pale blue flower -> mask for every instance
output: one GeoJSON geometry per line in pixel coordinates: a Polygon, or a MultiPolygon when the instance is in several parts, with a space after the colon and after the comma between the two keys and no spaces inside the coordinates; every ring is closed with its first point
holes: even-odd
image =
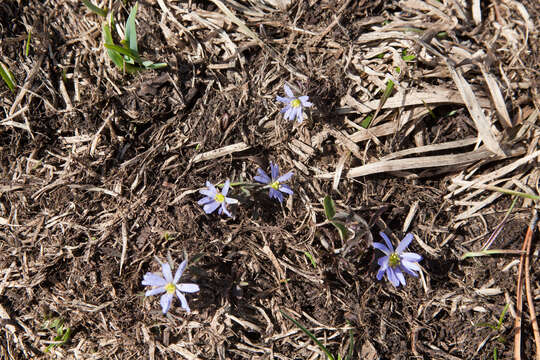
{"type": "Polygon", "coordinates": [[[283,200],[283,192],[292,196],[293,192],[289,186],[281,184],[286,181],[287,181],[295,174],[291,171],[279,177],[279,168],[277,164],[270,162],[271,174],[271,179],[260,167],[258,170],[258,175],[254,177],[255,181],[268,185],[269,189],[269,197],[277,199],[281,203],[283,200]]]}
{"type": "Polygon", "coordinates": [[[417,277],[419,275],[414,271],[421,271],[418,262],[422,260],[422,256],[418,254],[409,252],[404,252],[413,239],[413,235],[409,232],[399,244],[395,251],[390,240],[386,234],[380,231],[380,235],[384,240],[387,245],[377,242],[373,242],[373,247],[383,252],[386,255],[378,259],[378,264],[380,268],[377,274],[377,280],[381,280],[385,274],[390,282],[397,288],[401,284],[406,285],[404,273],[417,277]]]}
{"type": "Polygon", "coordinates": [[[231,198],[226,196],[229,190],[230,186],[230,182],[228,179],[225,183],[221,192],[212,184],[208,181],[206,181],[207,189],[203,189],[198,192],[206,196],[198,201],[198,205],[203,205],[203,209],[207,215],[219,208],[218,213],[220,214],[224,213],[230,217],[232,217],[226,206],[228,204],[234,204],[238,203],[238,200],[231,198]]]}
{"type": "Polygon", "coordinates": [[[173,278],[170,265],[167,263],[162,263],[162,276],[149,272],[144,275],[142,285],[153,286],[156,288],[146,291],[145,296],[150,296],[165,293],[161,296],[160,301],[163,313],[166,314],[170,308],[174,295],[178,297],[184,310],[189,313],[190,309],[185,296],[183,293],[194,293],[199,291],[200,289],[197,284],[189,283],[178,283],[187,265],[187,259],[180,264],[173,278]]]}
{"type": "Polygon", "coordinates": [[[285,107],[281,111],[284,115],[285,119],[290,120],[296,119],[300,124],[304,118],[304,108],[311,107],[313,104],[309,102],[309,98],[307,95],[303,96],[295,97],[292,91],[288,85],[284,83],[284,89],[287,96],[285,97],[277,96],[276,100],[285,104],[285,107]]]}

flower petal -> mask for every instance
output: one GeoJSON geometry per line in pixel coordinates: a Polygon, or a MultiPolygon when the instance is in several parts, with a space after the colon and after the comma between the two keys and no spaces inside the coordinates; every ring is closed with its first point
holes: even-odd
{"type": "MultiPolygon", "coordinates": [[[[289,104],[288,104],[281,110],[279,111],[284,114],[285,114],[291,109],[292,109],[291,105],[289,104]]],[[[283,116],[287,119],[286,115],[283,116]]]]}
{"type": "Polygon", "coordinates": [[[254,177],[254,180],[264,184],[269,184],[271,181],[270,177],[260,168],[258,170],[258,175],[254,177]]]}
{"type": "Polygon", "coordinates": [[[194,293],[199,291],[200,289],[199,285],[191,283],[183,283],[178,285],[178,290],[185,293],[194,293]]]}
{"type": "Polygon", "coordinates": [[[422,260],[424,258],[420,255],[415,253],[408,252],[407,252],[400,254],[400,257],[410,262],[418,262],[422,260]]]}
{"type": "Polygon", "coordinates": [[[314,104],[308,101],[309,97],[307,96],[301,96],[297,98],[301,101],[303,107],[310,107],[314,104]]]}
{"type": "Polygon", "coordinates": [[[398,246],[396,250],[397,253],[400,254],[407,248],[413,239],[414,237],[412,233],[408,233],[401,241],[398,245],[398,246]]]}
{"type": "Polygon", "coordinates": [[[188,313],[190,312],[190,309],[186,298],[181,292],[177,290],[176,293],[177,297],[179,298],[181,303],[181,307],[188,313]]]}
{"type": "Polygon", "coordinates": [[[394,252],[394,249],[392,244],[390,240],[387,235],[383,232],[379,232],[380,235],[384,240],[386,244],[388,249],[390,253],[394,252]]]}
{"type": "Polygon", "coordinates": [[[213,192],[212,193],[214,194],[214,197],[216,193],[217,195],[217,190],[213,184],[208,181],[206,181],[206,185],[209,190],[213,192]]]}
{"type": "Polygon", "coordinates": [[[227,179],[224,185],[221,194],[222,192],[222,195],[226,196],[229,190],[230,184],[230,183],[229,179],[227,179]]]}
{"type": "Polygon", "coordinates": [[[412,276],[417,277],[418,277],[418,275],[415,271],[410,268],[406,267],[409,265],[405,265],[403,261],[400,266],[401,270],[406,273],[412,276]]]}
{"type": "Polygon", "coordinates": [[[293,117],[296,117],[298,123],[302,123],[304,119],[304,115],[302,107],[299,107],[295,108],[295,113],[293,117]]]}
{"type": "Polygon", "coordinates": [[[292,171],[289,172],[279,177],[275,180],[280,182],[285,182],[289,180],[294,174],[294,172],[292,171]]]}
{"type": "Polygon", "coordinates": [[[392,252],[388,247],[381,243],[377,242],[373,242],[372,246],[377,249],[381,251],[386,255],[390,255],[392,252]]]}
{"type": "Polygon", "coordinates": [[[277,190],[271,189],[275,191],[274,194],[274,196],[281,204],[283,201],[283,195],[280,191],[276,191],[277,190]]]}
{"type": "Polygon", "coordinates": [[[294,97],[294,94],[287,83],[284,84],[284,89],[287,96],[290,97],[294,97]]]}
{"type": "Polygon", "coordinates": [[[395,268],[395,273],[396,277],[403,286],[407,285],[406,284],[405,278],[401,269],[399,268],[395,268]]]}
{"type": "MultiPolygon", "coordinates": [[[[403,267],[413,272],[415,271],[419,271],[421,270],[419,265],[415,262],[411,262],[407,260],[403,259],[402,259],[401,263],[402,267],[403,267]]],[[[415,275],[416,277],[416,273],[414,273],[415,275]]]]}
{"type": "Polygon", "coordinates": [[[390,281],[395,287],[399,287],[400,282],[395,273],[393,268],[392,267],[388,267],[386,271],[387,276],[390,281]]]}
{"type": "Polygon", "coordinates": [[[220,215],[222,212],[226,214],[227,216],[232,217],[232,215],[226,207],[225,202],[224,203],[223,202],[219,211],[220,215]]]}
{"type": "Polygon", "coordinates": [[[160,306],[161,304],[163,314],[166,314],[170,308],[172,302],[173,296],[173,294],[171,293],[166,293],[160,297],[160,306]]]}
{"type": "Polygon", "coordinates": [[[200,192],[199,193],[206,196],[211,199],[215,198],[216,194],[216,193],[208,189],[202,189],[198,191],[200,192]]]}
{"type": "Polygon", "coordinates": [[[272,181],[276,181],[276,180],[279,176],[279,167],[277,164],[270,162],[271,173],[272,181]]]}
{"type": "Polygon", "coordinates": [[[212,198],[208,197],[203,197],[205,198],[200,199],[198,202],[199,205],[203,205],[216,201],[212,198]]]}
{"type": "Polygon", "coordinates": [[[208,204],[207,204],[203,206],[203,210],[204,210],[206,214],[209,214],[215,211],[220,205],[221,204],[216,201],[213,202],[208,204]]]}
{"type": "Polygon", "coordinates": [[[288,106],[288,108],[285,113],[284,116],[285,119],[288,120],[293,120],[294,118],[295,108],[288,106]]]}
{"type": "Polygon", "coordinates": [[[188,259],[185,259],[179,266],[175,274],[173,281],[174,284],[177,284],[182,275],[185,270],[187,265],[188,259]]]}
{"type": "Polygon", "coordinates": [[[169,262],[166,262],[162,263],[162,272],[167,283],[169,283],[173,281],[173,278],[170,266],[168,263],[169,262]]]}
{"type": "Polygon", "coordinates": [[[276,100],[280,102],[285,104],[289,104],[291,101],[291,99],[287,97],[276,96],[276,100]]]}
{"type": "Polygon", "coordinates": [[[292,195],[293,195],[293,191],[289,186],[285,185],[280,185],[279,187],[279,191],[280,191],[287,194],[292,195]]]}
{"type": "Polygon", "coordinates": [[[224,203],[231,204],[237,204],[238,202],[238,200],[233,198],[230,198],[226,197],[224,201],[226,202],[224,203]]]}
{"type": "Polygon", "coordinates": [[[381,267],[378,272],[376,278],[380,281],[383,277],[386,271],[386,269],[382,269],[381,267]]]}
{"type": "Polygon", "coordinates": [[[389,265],[389,255],[381,257],[378,260],[378,265],[382,267],[381,268],[385,270],[389,265]]]}
{"type": "Polygon", "coordinates": [[[168,283],[167,282],[163,277],[153,273],[149,272],[143,276],[143,278],[142,285],[151,286],[164,286],[168,283]]]}
{"type": "Polygon", "coordinates": [[[162,293],[166,291],[164,287],[160,287],[156,288],[148,290],[145,292],[145,296],[147,297],[155,295],[162,293]]]}

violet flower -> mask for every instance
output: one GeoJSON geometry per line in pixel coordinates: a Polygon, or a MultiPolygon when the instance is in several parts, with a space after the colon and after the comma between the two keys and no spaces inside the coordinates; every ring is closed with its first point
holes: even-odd
{"type": "Polygon", "coordinates": [[[298,123],[302,123],[304,116],[304,107],[311,107],[313,104],[309,102],[309,98],[307,95],[303,96],[295,97],[292,91],[289,86],[285,82],[284,89],[287,96],[285,97],[277,96],[276,100],[285,104],[285,107],[280,112],[285,114],[284,116],[286,120],[292,120],[297,119],[298,123]]]}
{"type": "Polygon", "coordinates": [[[146,297],[163,293],[160,299],[160,303],[162,308],[163,314],[166,314],[170,308],[175,293],[179,299],[184,310],[189,313],[190,309],[185,296],[183,293],[194,293],[199,291],[200,289],[197,284],[189,283],[178,283],[187,265],[187,258],[180,265],[173,278],[170,265],[166,262],[161,264],[162,266],[162,276],[149,272],[144,275],[142,285],[153,286],[156,288],[146,291],[145,295],[146,297]]]}
{"type": "Polygon", "coordinates": [[[226,206],[228,204],[234,204],[238,203],[238,200],[231,198],[226,196],[229,190],[230,186],[230,182],[228,179],[225,183],[221,192],[212,184],[208,181],[206,181],[207,189],[203,189],[198,192],[206,196],[198,201],[198,205],[203,205],[203,208],[206,214],[209,214],[213,212],[219,207],[218,213],[220,214],[224,213],[230,217],[232,217],[226,206]]]}
{"type": "Polygon", "coordinates": [[[385,273],[390,282],[396,287],[399,287],[400,283],[405,286],[406,284],[404,273],[417,277],[419,275],[414,271],[421,271],[418,262],[422,260],[422,256],[418,254],[410,252],[404,252],[413,239],[413,235],[409,232],[399,244],[395,251],[390,240],[386,234],[380,231],[380,235],[384,240],[387,245],[377,242],[373,242],[373,247],[383,252],[386,255],[378,259],[378,264],[380,267],[377,274],[377,280],[381,280],[385,273]]]}
{"type": "Polygon", "coordinates": [[[277,199],[281,203],[283,200],[283,192],[292,196],[293,192],[289,186],[281,184],[288,180],[295,174],[291,171],[279,177],[279,168],[277,164],[270,162],[271,174],[271,179],[260,167],[258,170],[258,175],[254,177],[255,181],[268,185],[269,189],[269,197],[277,199]]]}

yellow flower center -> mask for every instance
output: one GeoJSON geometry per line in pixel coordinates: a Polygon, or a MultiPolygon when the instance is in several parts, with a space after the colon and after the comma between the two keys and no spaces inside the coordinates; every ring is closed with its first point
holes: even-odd
{"type": "Polygon", "coordinates": [[[290,102],[291,106],[295,108],[300,106],[301,105],[301,101],[299,99],[295,99],[290,102]]]}
{"type": "Polygon", "coordinates": [[[392,253],[389,258],[389,263],[390,267],[395,267],[399,265],[400,263],[400,256],[396,253],[392,253]]]}
{"type": "Polygon", "coordinates": [[[219,203],[223,203],[225,199],[225,196],[223,194],[219,193],[215,195],[215,201],[217,201],[219,203]]]}
{"type": "Polygon", "coordinates": [[[278,181],[274,181],[270,186],[272,186],[270,187],[276,190],[279,190],[279,183],[278,181]]]}
{"type": "Polygon", "coordinates": [[[176,288],[175,284],[171,283],[168,283],[165,287],[166,292],[170,294],[174,293],[176,289],[176,288]]]}

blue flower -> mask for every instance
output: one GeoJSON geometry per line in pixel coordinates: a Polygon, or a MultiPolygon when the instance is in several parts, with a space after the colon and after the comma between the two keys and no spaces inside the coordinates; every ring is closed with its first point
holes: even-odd
{"type": "Polygon", "coordinates": [[[227,204],[234,204],[238,203],[238,200],[232,198],[226,197],[230,187],[230,182],[228,179],[225,183],[221,192],[218,191],[214,185],[207,181],[206,182],[207,189],[203,189],[198,192],[206,196],[198,201],[198,205],[203,205],[203,208],[206,214],[209,214],[213,212],[218,208],[219,208],[218,214],[224,213],[230,217],[233,217],[226,207],[227,204]]]}
{"type": "Polygon", "coordinates": [[[280,112],[285,114],[284,116],[286,120],[292,120],[297,119],[298,123],[302,123],[304,116],[304,107],[311,107],[313,104],[307,100],[309,100],[309,96],[303,96],[295,97],[292,91],[288,85],[284,83],[284,89],[287,96],[283,97],[277,96],[276,100],[285,104],[285,107],[280,112]]]}
{"type": "Polygon", "coordinates": [[[279,168],[277,164],[270,162],[271,174],[271,179],[260,167],[258,170],[258,175],[254,177],[255,181],[268,185],[269,189],[269,197],[277,199],[281,203],[283,200],[283,192],[292,196],[293,192],[289,186],[281,184],[288,180],[295,174],[291,171],[279,177],[279,168]]]}
{"type": "Polygon", "coordinates": [[[395,287],[399,287],[400,283],[405,286],[406,284],[404,273],[417,277],[419,275],[414,271],[421,271],[418,262],[422,260],[422,256],[418,254],[409,252],[404,252],[413,239],[413,235],[409,232],[399,244],[395,251],[390,240],[386,234],[380,231],[380,235],[384,240],[387,245],[377,242],[373,242],[373,247],[381,251],[386,255],[378,259],[378,264],[380,268],[377,274],[377,280],[381,280],[385,273],[388,279],[395,287]]]}
{"type": "Polygon", "coordinates": [[[180,264],[173,278],[170,265],[167,263],[162,263],[162,276],[149,272],[144,275],[142,285],[153,286],[156,288],[146,291],[145,295],[146,297],[163,293],[160,299],[160,303],[162,308],[163,314],[166,314],[170,308],[175,293],[180,300],[182,308],[189,313],[190,311],[185,295],[182,293],[194,293],[199,291],[200,289],[197,284],[187,283],[178,283],[187,265],[187,259],[180,264]]]}

